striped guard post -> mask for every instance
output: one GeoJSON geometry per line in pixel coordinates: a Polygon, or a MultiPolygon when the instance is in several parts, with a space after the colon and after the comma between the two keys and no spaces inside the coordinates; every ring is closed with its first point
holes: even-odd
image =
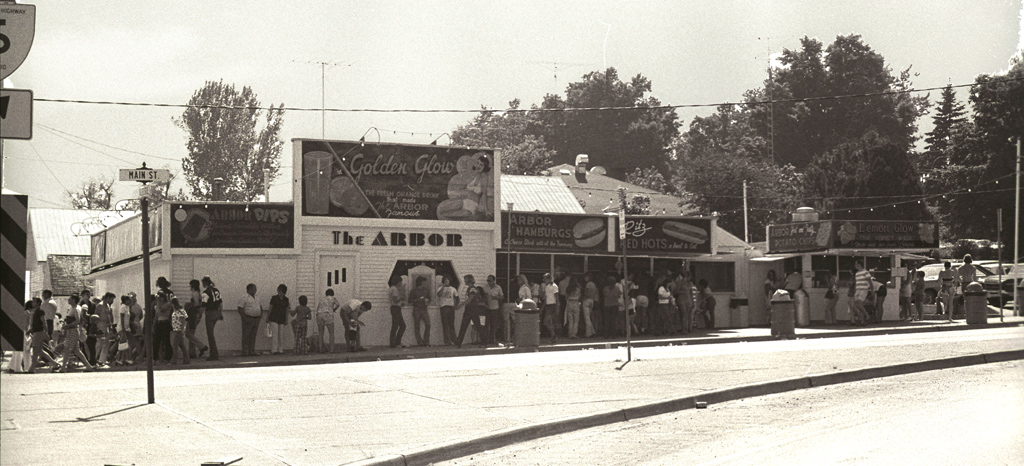
{"type": "Polygon", "coordinates": [[[0,289],[0,339],[0,345],[4,351],[23,351],[26,318],[24,309],[26,278],[26,255],[28,243],[27,231],[28,197],[24,195],[3,194],[0,203],[0,253],[0,289]]]}

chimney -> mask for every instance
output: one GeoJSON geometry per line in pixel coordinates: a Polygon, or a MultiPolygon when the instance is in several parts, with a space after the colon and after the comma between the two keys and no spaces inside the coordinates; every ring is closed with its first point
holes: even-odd
{"type": "Polygon", "coordinates": [[[222,201],[224,195],[223,190],[223,186],[224,180],[218,177],[213,180],[212,193],[212,201],[222,201]]]}
{"type": "Polygon", "coordinates": [[[575,164],[576,170],[575,175],[578,182],[582,183],[586,182],[587,167],[589,163],[589,156],[586,154],[578,154],[575,160],[575,164]]]}
{"type": "Polygon", "coordinates": [[[794,212],[792,212],[792,223],[807,222],[815,222],[819,220],[819,214],[814,208],[810,207],[800,207],[794,212]]]}

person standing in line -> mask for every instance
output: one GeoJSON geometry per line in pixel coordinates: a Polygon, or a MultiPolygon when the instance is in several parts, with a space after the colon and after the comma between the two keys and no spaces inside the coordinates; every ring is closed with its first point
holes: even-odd
{"type": "Polygon", "coordinates": [[[603,295],[602,317],[601,315],[603,335],[606,338],[615,338],[619,320],[618,315],[622,301],[621,287],[619,287],[616,279],[613,275],[606,278],[606,286],[602,289],[603,295]]]}
{"type": "Polygon", "coordinates": [[[836,306],[839,299],[837,278],[830,270],[826,275],[826,284],[827,290],[825,294],[826,306],[825,305],[824,317],[826,325],[834,325],[836,322],[836,306]]]}
{"type": "Polygon", "coordinates": [[[666,275],[659,280],[657,291],[658,306],[657,311],[658,318],[661,330],[658,334],[663,336],[668,335],[675,334],[676,330],[672,323],[671,316],[673,308],[671,287],[670,284],[670,278],[666,275]]]}
{"type": "Polygon", "coordinates": [[[769,324],[771,323],[771,301],[774,294],[778,287],[778,283],[775,270],[768,270],[763,286],[765,297],[766,308],[765,313],[768,318],[769,324]]]}
{"type": "MultiPolygon", "coordinates": [[[[963,259],[963,263],[956,271],[956,281],[954,289],[957,293],[954,299],[955,305],[950,307],[955,309],[957,314],[965,312],[965,295],[966,287],[971,283],[977,281],[977,269],[973,264],[973,260],[971,254],[966,254],[963,259]]],[[[953,321],[953,312],[949,312],[949,321],[953,321]]]]}
{"type": "Polygon", "coordinates": [[[566,291],[572,275],[559,266],[555,270],[554,278],[559,290],[559,314],[556,321],[560,335],[564,333],[567,337],[569,332],[565,325],[566,320],[565,313],[567,310],[567,298],[566,291]]]}
{"type": "Polygon", "coordinates": [[[115,316],[116,321],[118,324],[119,341],[125,341],[128,345],[128,350],[119,350],[117,356],[117,365],[129,365],[134,363],[134,355],[137,350],[134,334],[131,311],[131,298],[127,294],[120,297],[121,303],[115,316]]]}
{"type": "MultiPolygon", "coordinates": [[[[462,309],[463,318],[459,320],[465,321],[465,307],[469,300],[469,294],[476,292],[475,276],[468,274],[464,276],[464,282],[459,288],[459,294],[456,305],[457,314],[460,308],[462,309]]],[[[478,338],[478,329],[483,328],[475,325],[468,328],[469,335],[471,343],[479,343],[478,338]]],[[[475,322],[479,324],[482,311],[476,315],[475,322]]],[[[481,295],[480,300],[484,299],[481,295]]]]}
{"type": "Polygon", "coordinates": [[[796,299],[796,292],[802,288],[803,282],[802,274],[794,269],[786,275],[784,283],[784,288],[790,295],[792,299],[796,299]]]}
{"type": "Polygon", "coordinates": [[[202,303],[205,309],[205,322],[207,337],[207,341],[210,353],[206,361],[215,361],[219,360],[219,353],[214,331],[217,323],[223,319],[223,304],[220,292],[216,287],[209,276],[204,276],[201,281],[204,288],[202,299],[202,303]]]}
{"type": "Polygon", "coordinates": [[[340,304],[335,297],[333,289],[328,288],[318,302],[316,312],[317,336],[317,345],[320,349],[320,353],[335,353],[335,324],[334,313],[340,308],[340,304]],[[323,339],[325,335],[325,330],[330,333],[329,344],[325,349],[323,343],[323,339]]]}
{"type": "Polygon", "coordinates": [[[420,276],[415,279],[415,286],[409,293],[408,300],[413,309],[413,324],[415,337],[418,346],[430,346],[430,335],[431,327],[428,309],[428,306],[431,301],[429,291],[426,284],[428,278],[420,276]]]}
{"type": "Polygon", "coordinates": [[[694,297],[693,292],[694,285],[690,279],[690,271],[682,270],[679,275],[674,292],[683,334],[692,331],[693,319],[694,297]]]}
{"type": "Polygon", "coordinates": [[[243,356],[253,356],[257,355],[255,347],[260,323],[262,319],[263,311],[262,305],[256,300],[257,286],[251,283],[246,286],[246,295],[239,300],[237,308],[242,322],[242,346],[243,356]]]}
{"type": "Polygon", "coordinates": [[[869,318],[865,304],[868,294],[872,287],[872,282],[870,272],[865,269],[863,260],[859,259],[855,261],[854,286],[855,291],[853,301],[853,307],[858,314],[862,325],[868,324],[869,318]]]}
{"type": "Polygon", "coordinates": [[[877,283],[875,295],[875,319],[876,323],[880,323],[883,321],[884,309],[884,304],[887,294],[888,280],[882,279],[878,282],[873,282],[873,286],[877,283]]]}
{"type": "Polygon", "coordinates": [[[304,295],[300,295],[298,299],[299,305],[290,311],[293,317],[292,323],[293,334],[295,342],[293,352],[295,354],[308,354],[308,347],[306,337],[308,322],[311,319],[312,313],[311,309],[307,306],[308,302],[308,298],[304,295]]]}
{"type": "Polygon", "coordinates": [[[698,283],[699,300],[700,304],[698,306],[699,311],[702,314],[705,326],[705,329],[710,330],[715,328],[715,309],[717,305],[716,301],[710,290],[709,285],[706,279],[700,279],[698,283]]]}
{"type": "Polygon", "coordinates": [[[56,318],[57,308],[56,302],[53,298],[52,290],[46,289],[42,291],[42,303],[41,307],[44,312],[46,325],[46,331],[49,338],[51,341],[54,328],[54,322],[56,318]]]}
{"type": "Polygon", "coordinates": [[[398,276],[392,276],[389,289],[389,297],[391,320],[391,326],[389,334],[390,348],[407,347],[401,342],[406,328],[406,323],[403,316],[402,309],[405,298],[401,287],[402,279],[398,276]]]}
{"type": "Polygon", "coordinates": [[[142,306],[138,302],[135,292],[129,292],[127,296],[130,298],[129,309],[131,317],[130,328],[132,332],[130,336],[135,342],[136,351],[133,355],[135,362],[141,364],[146,358],[147,353],[150,348],[145,345],[145,330],[144,321],[145,313],[142,306]]]}
{"type": "Polygon", "coordinates": [[[440,309],[441,320],[444,345],[449,346],[453,345],[456,337],[455,324],[455,306],[457,290],[450,285],[449,277],[443,276],[441,285],[436,292],[440,309]]]}
{"type": "Polygon", "coordinates": [[[924,278],[925,274],[924,271],[918,270],[915,274],[915,278],[912,286],[913,290],[913,298],[917,315],[917,320],[919,321],[923,319],[923,305],[925,294],[925,285],[924,278]]]}
{"type": "Polygon", "coordinates": [[[955,292],[954,292],[956,276],[953,270],[951,269],[952,265],[948,260],[944,264],[944,269],[939,272],[938,278],[940,289],[939,288],[938,298],[935,303],[938,315],[947,314],[949,321],[952,321],[952,315],[953,303],[955,292]]]}
{"type": "Polygon", "coordinates": [[[115,322],[112,307],[116,295],[111,292],[107,292],[103,296],[96,308],[96,314],[98,318],[97,327],[97,338],[98,350],[97,365],[108,366],[110,363],[110,347],[113,342],[116,342],[116,334],[113,330],[115,322]]]}
{"type": "Polygon", "coordinates": [[[574,339],[578,338],[579,320],[581,304],[582,290],[578,282],[575,277],[570,276],[567,285],[567,289],[565,293],[566,299],[565,323],[569,339],[574,339]]]}
{"type": "Polygon", "coordinates": [[[79,330],[85,345],[85,349],[84,353],[88,356],[90,364],[96,366],[96,361],[97,353],[96,349],[97,335],[97,321],[94,319],[96,306],[91,299],[91,291],[87,289],[83,289],[80,293],[81,323],[79,330]]]}
{"type": "MultiPolygon", "coordinates": [[[[464,293],[460,291],[460,303],[464,310],[462,316],[459,333],[455,343],[456,347],[461,348],[469,326],[471,321],[478,334],[483,334],[484,330],[479,319],[480,314],[486,310],[486,298],[484,298],[484,292],[482,287],[468,286],[464,293]],[[461,295],[466,295],[463,301],[461,295]]],[[[465,276],[467,283],[474,283],[472,275],[465,276]]]]}
{"type": "Polygon", "coordinates": [[[207,345],[197,338],[195,334],[199,324],[203,316],[204,307],[202,303],[202,293],[200,287],[201,285],[199,280],[192,279],[189,283],[190,291],[189,296],[189,300],[184,306],[186,312],[188,316],[186,332],[185,335],[189,342],[189,358],[196,358],[198,348],[198,357],[202,357],[209,348],[207,345]]]}
{"type": "Polygon", "coordinates": [[[542,321],[550,336],[550,344],[557,344],[557,328],[555,323],[558,315],[558,285],[553,282],[553,277],[549,272],[543,275],[542,291],[543,307],[543,316],[542,321]]]}
{"type": "Polygon", "coordinates": [[[913,320],[910,305],[912,295],[910,283],[910,275],[901,278],[899,294],[900,318],[901,321],[913,320]]]}
{"type": "Polygon", "coordinates": [[[271,332],[271,354],[283,354],[283,330],[287,326],[288,314],[291,309],[290,302],[287,296],[287,286],[281,283],[277,288],[277,294],[271,297],[270,302],[270,311],[267,319],[271,332]]]}
{"type": "Polygon", "coordinates": [[[80,304],[80,296],[72,295],[68,297],[69,310],[63,320],[63,328],[65,333],[62,365],[58,371],[65,372],[71,367],[72,356],[77,357],[80,362],[86,367],[86,371],[90,371],[94,370],[94,366],[90,364],[86,356],[80,347],[79,343],[81,334],[79,328],[82,324],[82,310],[80,304]]]}
{"type": "Polygon", "coordinates": [[[530,283],[527,276],[524,274],[519,274],[517,278],[518,284],[517,304],[521,304],[522,301],[528,299],[533,299],[530,283]]]}
{"type": "Polygon", "coordinates": [[[45,312],[42,308],[42,300],[39,298],[34,298],[26,302],[25,307],[26,311],[30,313],[30,322],[28,332],[30,334],[31,346],[31,363],[26,371],[29,373],[34,373],[36,368],[40,365],[40,360],[45,358],[51,365],[51,371],[57,367],[57,363],[45,352],[45,347],[50,338],[47,332],[45,312]]]}
{"type": "Polygon", "coordinates": [[[173,357],[173,347],[171,341],[171,333],[172,329],[171,320],[171,316],[173,312],[173,308],[170,302],[170,298],[163,291],[159,291],[155,303],[155,320],[153,330],[153,345],[152,349],[155,361],[157,359],[168,365],[173,357]]]}
{"type": "Polygon", "coordinates": [[[188,314],[180,303],[179,299],[175,297],[169,301],[173,310],[171,316],[171,345],[173,350],[172,365],[178,365],[179,358],[184,364],[190,364],[190,359],[188,353],[188,348],[185,335],[187,327],[188,314]]]}
{"type": "Polygon", "coordinates": [[[372,309],[372,303],[368,301],[364,301],[357,299],[350,299],[338,309],[346,326],[346,342],[350,352],[367,351],[361,344],[361,334],[360,327],[365,324],[359,320],[363,313],[368,312],[372,309]]]}
{"type": "Polygon", "coordinates": [[[496,277],[488,274],[487,283],[484,287],[487,310],[486,319],[487,323],[486,328],[486,344],[494,344],[498,343],[499,330],[503,322],[500,307],[505,296],[502,288],[496,282],[496,277]]]}
{"type": "Polygon", "coordinates": [[[584,326],[584,338],[592,338],[596,334],[592,319],[592,312],[599,296],[598,286],[594,283],[592,273],[586,272],[583,278],[584,283],[582,292],[581,309],[584,326]]]}

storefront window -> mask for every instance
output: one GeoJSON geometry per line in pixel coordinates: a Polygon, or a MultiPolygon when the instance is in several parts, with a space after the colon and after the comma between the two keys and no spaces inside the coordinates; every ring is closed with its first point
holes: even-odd
{"type": "Polygon", "coordinates": [[[732,262],[692,262],[690,268],[693,282],[698,283],[702,278],[707,281],[712,292],[735,292],[735,264],[732,262]]]}
{"type": "Polygon", "coordinates": [[[685,260],[679,259],[674,259],[656,258],[653,260],[654,276],[656,277],[661,274],[673,274],[678,272],[683,267],[685,267],[685,260]]]}
{"type": "Polygon", "coordinates": [[[508,290],[512,290],[517,288],[515,281],[516,274],[515,261],[515,255],[504,253],[498,253],[496,256],[496,281],[505,291],[508,296],[508,290]]]}
{"type": "Polygon", "coordinates": [[[556,275],[560,276],[564,273],[580,276],[584,273],[584,256],[580,255],[555,255],[554,260],[556,275]]]}
{"type": "Polygon", "coordinates": [[[875,280],[881,283],[887,283],[890,288],[895,287],[894,283],[891,279],[891,265],[892,261],[890,256],[884,256],[880,257],[876,256],[869,256],[865,258],[865,262],[867,269],[872,271],[872,275],[875,280]]]}
{"type": "Polygon", "coordinates": [[[811,258],[813,277],[812,288],[827,288],[828,284],[828,274],[838,275],[838,266],[836,256],[814,255],[811,258]]]}
{"type": "Polygon", "coordinates": [[[532,284],[541,282],[543,274],[551,272],[551,255],[547,254],[519,254],[520,273],[526,274],[532,284]]]}
{"type": "Polygon", "coordinates": [[[620,274],[622,265],[621,256],[588,256],[587,261],[587,270],[595,274],[595,277],[614,275],[618,278],[620,274]]]}

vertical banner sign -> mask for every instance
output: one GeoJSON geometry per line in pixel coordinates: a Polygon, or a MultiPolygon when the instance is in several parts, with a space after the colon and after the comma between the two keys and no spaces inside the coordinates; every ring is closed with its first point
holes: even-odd
{"type": "Polygon", "coordinates": [[[491,150],[448,147],[311,140],[301,142],[301,205],[302,216],[377,218],[494,222],[497,205],[494,194],[497,177],[495,153],[491,150]]]}
{"type": "Polygon", "coordinates": [[[0,316],[0,345],[4,351],[22,351],[24,347],[24,331],[28,320],[24,308],[25,294],[26,256],[28,243],[27,212],[28,196],[3,194],[0,203],[0,220],[3,226],[0,230],[0,255],[2,259],[0,266],[0,305],[2,309],[0,316]]]}
{"type": "Polygon", "coordinates": [[[24,62],[31,48],[34,38],[35,16],[35,5],[0,3],[0,80],[7,78],[24,62]]]}

